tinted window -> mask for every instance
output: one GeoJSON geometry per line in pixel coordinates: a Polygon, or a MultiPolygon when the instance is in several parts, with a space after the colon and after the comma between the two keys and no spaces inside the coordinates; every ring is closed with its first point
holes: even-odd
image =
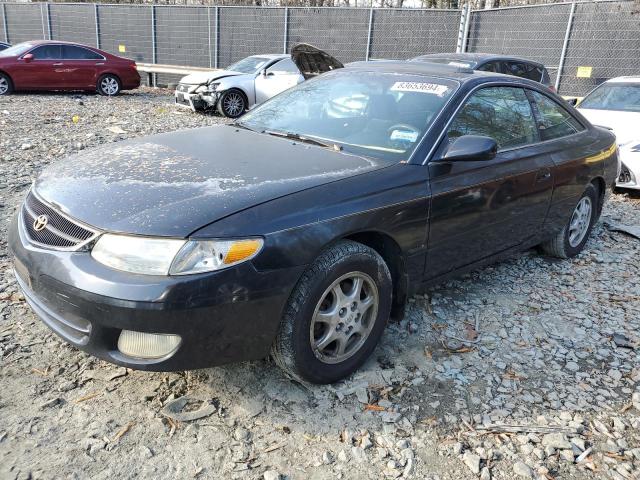
{"type": "Polygon", "coordinates": [[[640,83],[610,83],[608,82],[603,84],[589,94],[580,103],[580,108],[591,109],[614,110],[640,112],[640,83]]]}
{"type": "Polygon", "coordinates": [[[573,134],[585,129],[570,113],[552,99],[538,92],[531,91],[541,123],[539,125],[541,140],[549,140],[573,134]]]}
{"type": "Polygon", "coordinates": [[[36,60],[57,60],[62,59],[61,49],[61,45],[45,45],[38,47],[30,52],[36,60]]]}
{"type": "Polygon", "coordinates": [[[501,73],[500,64],[496,61],[492,61],[494,62],[489,62],[477,68],[478,70],[490,72],[501,73]]]}
{"type": "Polygon", "coordinates": [[[529,101],[523,89],[508,87],[491,87],[482,89],[473,94],[458,113],[447,131],[449,140],[465,135],[479,135],[491,137],[495,139],[500,149],[512,148],[533,143],[538,140],[536,125],[529,101]]]}
{"type": "Polygon", "coordinates": [[[505,70],[504,73],[524,78],[530,79],[535,81],[540,82],[542,78],[543,70],[541,67],[523,62],[515,62],[509,61],[504,63],[505,70]]]}
{"type": "Polygon", "coordinates": [[[408,159],[437,115],[457,88],[457,82],[425,76],[353,71],[338,69],[301,84],[280,94],[245,114],[238,123],[254,130],[296,134],[317,139],[332,145],[337,145],[347,152],[397,161],[408,159]]]}
{"type": "Polygon", "coordinates": [[[66,45],[62,47],[63,57],[65,59],[90,60],[95,60],[102,59],[102,56],[88,49],[76,46],[66,45]]]}
{"type": "Polygon", "coordinates": [[[300,74],[299,70],[295,64],[291,59],[284,59],[279,61],[267,69],[269,72],[280,73],[293,73],[300,74]]]}

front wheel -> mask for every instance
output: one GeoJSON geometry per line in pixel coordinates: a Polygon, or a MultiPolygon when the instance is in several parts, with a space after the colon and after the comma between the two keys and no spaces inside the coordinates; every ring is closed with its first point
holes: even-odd
{"type": "Polygon", "coordinates": [[[10,94],[13,90],[13,85],[10,77],[4,73],[0,73],[0,96],[10,94]]]}
{"type": "Polygon", "coordinates": [[[560,258],[569,258],[574,256],[582,251],[588,239],[590,233],[598,217],[600,209],[598,203],[598,195],[595,187],[591,183],[578,201],[576,205],[569,221],[559,233],[552,239],[542,244],[541,247],[544,252],[550,255],[560,258]]]}
{"type": "Polygon", "coordinates": [[[121,84],[119,78],[116,76],[111,74],[102,75],[98,81],[97,89],[100,94],[106,96],[115,96],[120,92],[121,88],[121,84]]]}
{"type": "Polygon", "coordinates": [[[367,246],[352,241],[342,241],[323,252],[303,275],[289,299],[279,331],[272,348],[272,357],[281,368],[292,377],[322,384],[335,382],[354,372],[372,353],[383,332],[391,311],[392,284],[390,272],[386,264],[379,254],[367,246]]]}
{"type": "Polygon", "coordinates": [[[218,110],[221,115],[230,118],[236,118],[243,114],[248,107],[247,102],[243,94],[237,90],[230,90],[223,93],[218,103],[218,110]]]}

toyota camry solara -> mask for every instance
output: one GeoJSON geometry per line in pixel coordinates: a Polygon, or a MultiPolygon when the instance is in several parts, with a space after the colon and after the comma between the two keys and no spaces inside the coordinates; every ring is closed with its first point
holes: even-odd
{"type": "Polygon", "coordinates": [[[10,238],[17,278],[29,304],[46,325],[71,344],[105,360],[136,369],[163,371],[198,368],[271,356],[289,375],[318,383],[333,382],[353,372],[372,353],[390,317],[401,314],[405,299],[415,291],[464,271],[533,246],[558,257],[569,258],[582,251],[619,169],[615,139],[609,131],[594,126],[544,86],[524,79],[445,66],[408,62],[359,63],[319,76],[277,96],[243,116],[235,124],[173,132],[120,143],[81,153],[45,170],[35,182],[12,224],[10,238]]]}

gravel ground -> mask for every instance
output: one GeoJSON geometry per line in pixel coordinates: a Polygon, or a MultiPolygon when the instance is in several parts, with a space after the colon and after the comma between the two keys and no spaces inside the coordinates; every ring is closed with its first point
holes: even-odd
{"type": "MultiPolygon", "coordinates": [[[[411,299],[404,321],[390,325],[379,348],[363,369],[348,380],[332,386],[310,386],[290,382],[267,360],[192,372],[166,374],[129,371],[94,359],[64,344],[35,318],[17,289],[6,244],[7,223],[41,167],[79,149],[146,134],[217,123],[222,119],[176,110],[167,91],[144,89],[115,98],[65,95],[18,95],[0,98],[0,398],[0,478],[177,478],[322,479],[326,478],[509,479],[640,478],[640,369],[638,365],[638,329],[640,322],[639,240],[597,225],[585,252],[571,261],[555,261],[532,252],[470,274],[411,299]],[[166,410],[184,396],[185,411],[201,408],[205,416],[191,422],[166,410]]],[[[640,199],[616,193],[604,209],[603,220],[640,225],[640,199]]]]}

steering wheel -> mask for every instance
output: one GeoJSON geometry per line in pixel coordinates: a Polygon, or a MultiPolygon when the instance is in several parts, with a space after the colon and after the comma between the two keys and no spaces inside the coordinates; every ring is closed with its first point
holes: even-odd
{"type": "Polygon", "coordinates": [[[408,146],[406,145],[415,143],[421,132],[421,130],[409,124],[403,123],[399,123],[393,125],[387,129],[387,135],[388,133],[391,145],[399,147],[404,149],[408,146]],[[410,136],[416,136],[413,140],[410,138],[391,138],[392,133],[399,130],[405,132],[410,136]]]}

